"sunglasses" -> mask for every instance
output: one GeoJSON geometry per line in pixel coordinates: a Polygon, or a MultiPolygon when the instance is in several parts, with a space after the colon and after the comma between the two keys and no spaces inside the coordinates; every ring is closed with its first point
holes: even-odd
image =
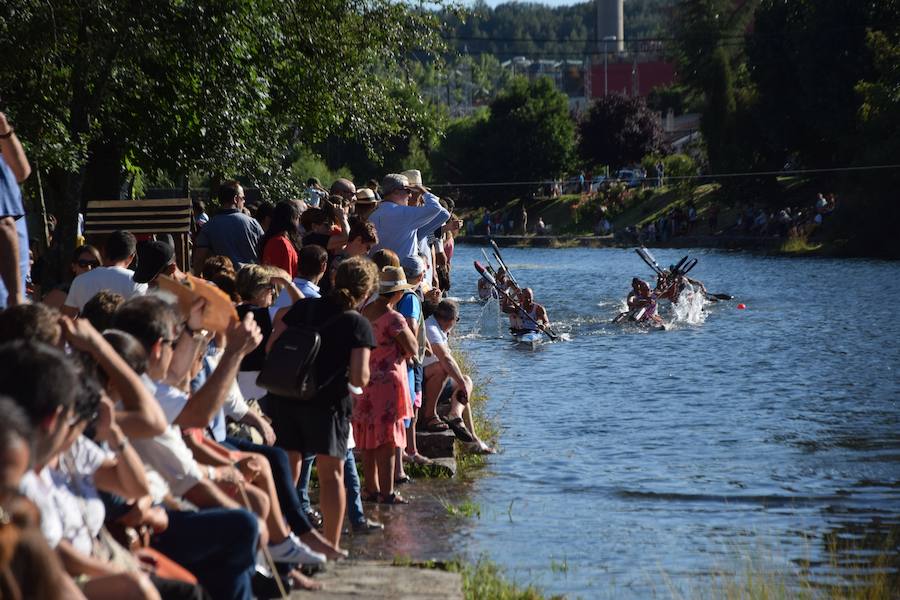
{"type": "Polygon", "coordinates": [[[95,260],[90,260],[80,259],[76,261],[77,265],[82,268],[89,268],[91,269],[99,267],[99,262],[95,260]]]}

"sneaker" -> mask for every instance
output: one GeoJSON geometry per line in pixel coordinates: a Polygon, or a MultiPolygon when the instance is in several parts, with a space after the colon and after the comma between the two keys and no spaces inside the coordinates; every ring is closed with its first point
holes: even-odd
{"type": "Polygon", "coordinates": [[[269,544],[268,549],[274,562],[279,563],[324,565],[328,560],[324,554],[313,551],[304,543],[291,533],[285,540],[277,544],[269,544]]]}
{"type": "Polygon", "coordinates": [[[369,534],[378,531],[384,530],[384,525],[381,523],[367,518],[363,523],[354,523],[352,526],[352,530],[354,534],[369,534]]]}

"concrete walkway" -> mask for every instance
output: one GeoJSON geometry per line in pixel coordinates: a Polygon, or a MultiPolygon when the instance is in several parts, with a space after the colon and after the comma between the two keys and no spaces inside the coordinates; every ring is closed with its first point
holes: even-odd
{"type": "Polygon", "coordinates": [[[323,590],[314,592],[296,591],[291,594],[291,599],[348,600],[403,600],[426,599],[463,600],[462,581],[460,574],[431,569],[392,566],[389,562],[379,561],[360,561],[348,560],[329,564],[327,572],[316,576],[315,580],[325,585],[323,590]]]}

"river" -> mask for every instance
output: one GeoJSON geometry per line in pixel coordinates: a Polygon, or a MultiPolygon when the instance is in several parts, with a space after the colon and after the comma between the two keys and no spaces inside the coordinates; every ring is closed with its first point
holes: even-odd
{"type": "MultiPolygon", "coordinates": [[[[900,291],[900,265],[889,262],[768,257],[736,252],[690,251],[700,261],[690,276],[703,280],[711,292],[734,294],[736,300],[708,306],[702,324],[676,324],[672,331],[650,332],[610,324],[636,275],[650,279],[650,270],[628,249],[503,249],[504,257],[521,284],[531,286],[566,340],[527,350],[516,346],[499,332],[497,316],[474,302],[464,302],[457,338],[476,366],[490,398],[487,409],[502,425],[498,454],[474,483],[469,497],[481,511],[453,534],[448,545],[472,559],[484,554],[503,566],[511,579],[572,597],[646,598],[650,596],[693,595],[729,573],[768,568],[825,582],[867,571],[873,556],[887,552],[896,568],[900,527],[900,326],[893,309],[900,291]]],[[[460,246],[455,253],[452,296],[471,299],[478,279],[471,262],[483,259],[479,248],[460,246]]],[[[687,250],[656,250],[661,264],[675,263],[687,250]]]]}

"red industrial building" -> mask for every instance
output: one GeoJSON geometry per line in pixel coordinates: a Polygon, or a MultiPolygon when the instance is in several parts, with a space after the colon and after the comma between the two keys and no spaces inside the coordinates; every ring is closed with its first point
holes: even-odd
{"type": "Polygon", "coordinates": [[[604,74],[606,74],[607,88],[609,93],[619,93],[629,96],[647,96],[653,88],[673,84],[676,80],[676,68],[674,63],[661,61],[636,62],[626,61],[619,61],[611,57],[610,62],[606,65],[601,61],[592,65],[590,74],[589,99],[604,96],[604,74]]]}

